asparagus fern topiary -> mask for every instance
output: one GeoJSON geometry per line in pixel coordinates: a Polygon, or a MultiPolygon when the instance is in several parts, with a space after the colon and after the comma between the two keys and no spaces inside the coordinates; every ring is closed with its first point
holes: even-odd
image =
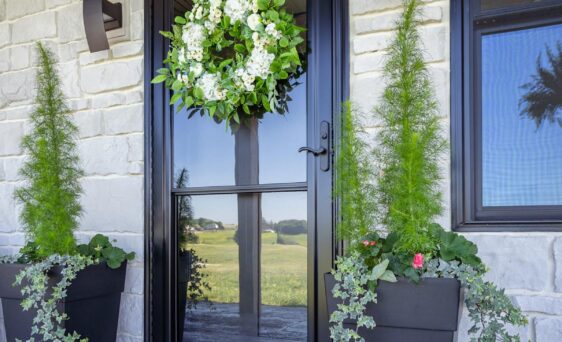
{"type": "Polygon", "coordinates": [[[23,250],[29,254],[31,261],[42,260],[53,254],[71,255],[76,253],[76,243],[73,233],[77,228],[78,220],[82,210],[79,201],[82,190],[79,180],[83,173],[79,165],[79,160],[74,139],[78,129],[71,120],[69,108],[65,105],[65,99],[61,89],[60,79],[55,68],[55,60],[52,53],[41,44],[37,43],[38,60],[39,66],[36,77],[37,91],[35,109],[30,118],[33,126],[31,133],[23,137],[22,146],[28,157],[20,172],[27,184],[16,190],[15,196],[23,206],[21,219],[26,232],[28,244],[23,250]]]}
{"type": "Polygon", "coordinates": [[[443,211],[439,183],[439,159],[447,145],[440,131],[437,105],[424,59],[418,30],[419,24],[418,14],[419,0],[409,0],[404,3],[404,14],[399,20],[395,37],[389,46],[388,57],[384,70],[387,86],[384,91],[381,104],[376,110],[376,114],[383,124],[378,137],[378,147],[375,152],[380,172],[377,180],[379,205],[383,223],[391,233],[395,233],[398,239],[395,245],[395,251],[411,255],[428,252],[434,249],[436,243],[431,239],[430,228],[434,220],[443,211]]]}
{"type": "Polygon", "coordinates": [[[336,147],[334,196],[339,202],[339,219],[337,225],[338,238],[347,241],[351,241],[362,238],[369,233],[374,220],[376,208],[374,204],[375,190],[372,182],[374,178],[370,155],[370,150],[364,139],[364,132],[360,127],[358,113],[354,112],[350,103],[346,101],[343,105],[340,135],[340,139],[336,147]]]}

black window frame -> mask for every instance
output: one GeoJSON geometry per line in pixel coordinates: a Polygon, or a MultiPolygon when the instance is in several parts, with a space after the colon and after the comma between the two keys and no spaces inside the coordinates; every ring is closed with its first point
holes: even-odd
{"type": "Polygon", "coordinates": [[[504,32],[553,24],[562,23],[562,0],[551,0],[536,4],[528,4],[490,10],[480,11],[480,0],[451,0],[451,178],[451,197],[452,229],[458,231],[484,231],[488,232],[511,231],[562,231],[562,205],[554,206],[505,206],[483,207],[482,202],[482,177],[481,148],[482,144],[481,127],[480,85],[481,51],[480,39],[482,34],[504,32]]]}

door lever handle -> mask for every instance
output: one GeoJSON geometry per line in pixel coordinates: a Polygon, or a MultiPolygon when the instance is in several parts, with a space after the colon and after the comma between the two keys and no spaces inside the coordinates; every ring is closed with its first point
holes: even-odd
{"type": "Polygon", "coordinates": [[[317,156],[322,155],[327,153],[327,149],[323,147],[316,149],[309,147],[306,146],[299,148],[298,152],[301,152],[306,151],[311,153],[315,156],[317,156]]]}

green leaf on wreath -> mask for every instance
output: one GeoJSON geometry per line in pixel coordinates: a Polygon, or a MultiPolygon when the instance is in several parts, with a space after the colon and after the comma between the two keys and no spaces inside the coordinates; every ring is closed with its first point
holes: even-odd
{"type": "Polygon", "coordinates": [[[185,25],[187,22],[185,18],[181,16],[176,16],[174,20],[176,23],[181,25],[185,25]]]}
{"type": "Polygon", "coordinates": [[[164,82],[167,78],[169,76],[165,75],[159,75],[155,77],[154,77],[151,82],[151,83],[156,84],[156,83],[160,83],[164,82]]]}

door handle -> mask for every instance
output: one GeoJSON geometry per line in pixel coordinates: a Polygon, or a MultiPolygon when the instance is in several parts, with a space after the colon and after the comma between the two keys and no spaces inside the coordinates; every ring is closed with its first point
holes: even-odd
{"type": "Polygon", "coordinates": [[[305,151],[312,154],[317,157],[320,157],[320,169],[323,171],[328,171],[330,168],[330,139],[331,135],[329,122],[325,121],[322,121],[320,127],[320,146],[318,149],[306,146],[299,148],[298,152],[302,152],[305,151]]]}
{"type": "Polygon", "coordinates": [[[323,147],[316,149],[309,147],[306,146],[304,147],[299,148],[298,152],[301,152],[306,151],[311,153],[315,156],[317,156],[322,155],[327,153],[327,150],[323,147]]]}

